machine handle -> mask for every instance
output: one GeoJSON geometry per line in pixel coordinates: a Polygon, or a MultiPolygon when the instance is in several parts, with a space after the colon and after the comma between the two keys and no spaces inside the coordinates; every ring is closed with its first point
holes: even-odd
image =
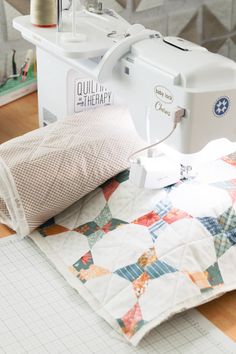
{"type": "Polygon", "coordinates": [[[99,83],[104,83],[111,79],[113,69],[116,64],[125,54],[129,52],[132,45],[138,42],[153,37],[151,36],[156,36],[160,37],[160,34],[156,31],[144,28],[140,30],[136,33],[129,35],[117,43],[111,48],[107,51],[98,65],[96,69],[96,77],[99,83]]]}

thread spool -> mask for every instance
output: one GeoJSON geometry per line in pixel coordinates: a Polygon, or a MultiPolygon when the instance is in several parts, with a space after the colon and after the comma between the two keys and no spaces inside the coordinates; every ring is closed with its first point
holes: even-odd
{"type": "Polygon", "coordinates": [[[38,27],[55,27],[56,25],[56,0],[31,0],[30,8],[31,22],[34,25],[38,27]]]}

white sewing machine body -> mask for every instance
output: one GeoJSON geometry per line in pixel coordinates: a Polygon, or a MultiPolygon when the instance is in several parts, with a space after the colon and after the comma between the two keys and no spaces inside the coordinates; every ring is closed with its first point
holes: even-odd
{"type": "Polygon", "coordinates": [[[113,11],[109,10],[102,15],[90,14],[85,11],[77,12],[77,18],[78,24],[77,31],[85,34],[87,39],[78,43],[67,43],[63,41],[63,34],[55,29],[38,28],[31,25],[29,16],[21,17],[14,20],[14,27],[19,30],[24,38],[36,45],[37,51],[39,107],[40,125],[47,124],[70,114],[101,105],[120,103],[128,104],[136,128],[141,137],[151,143],[163,138],[171,131],[175,115],[181,114],[183,116],[174,133],[168,140],[168,145],[182,153],[189,154],[195,153],[202,149],[209,141],[225,137],[232,141],[236,141],[236,63],[219,55],[210,53],[204,48],[182,39],[173,37],[162,37],[158,32],[132,26],[113,11]],[[130,34],[126,37],[127,30],[130,34]]]}
{"type": "Polygon", "coordinates": [[[78,21],[77,32],[85,32],[89,40],[79,43],[65,43],[62,38],[65,32],[70,30],[71,17],[68,15],[64,20],[64,33],[57,32],[56,28],[40,28],[33,26],[30,22],[30,16],[23,16],[16,18],[13,22],[13,26],[21,32],[23,38],[34,44],[37,50],[37,63],[39,114],[40,124],[42,126],[63,118],[74,113],[101,105],[112,104],[118,102],[113,93],[98,82],[94,71],[102,57],[114,44],[114,39],[107,37],[107,33],[111,33],[114,30],[123,34],[130,25],[124,20],[112,11],[108,12],[111,14],[99,16],[87,14],[82,11],[78,13],[78,21]]]}

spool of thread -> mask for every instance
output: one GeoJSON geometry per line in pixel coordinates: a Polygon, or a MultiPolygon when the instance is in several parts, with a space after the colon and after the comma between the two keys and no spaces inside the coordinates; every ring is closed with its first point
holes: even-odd
{"type": "Polygon", "coordinates": [[[56,25],[56,0],[31,0],[30,11],[31,19],[31,23],[36,26],[41,27],[55,27],[56,25]]]}

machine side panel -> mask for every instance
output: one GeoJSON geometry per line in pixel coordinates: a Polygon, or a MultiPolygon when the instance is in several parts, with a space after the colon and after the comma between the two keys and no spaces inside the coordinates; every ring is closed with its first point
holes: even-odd
{"type": "Polygon", "coordinates": [[[43,126],[64,118],[69,115],[100,106],[112,104],[117,102],[112,91],[101,85],[78,68],[77,70],[69,64],[44,50],[40,48],[37,48],[38,78],[38,93],[40,126],[43,126]]]}
{"type": "Polygon", "coordinates": [[[190,104],[189,108],[192,125],[192,133],[191,138],[189,141],[189,150],[182,152],[189,153],[195,153],[202,149],[209,141],[226,137],[232,141],[236,141],[236,90],[222,90],[210,92],[194,93],[189,94],[190,99],[189,100],[190,104]]]}

